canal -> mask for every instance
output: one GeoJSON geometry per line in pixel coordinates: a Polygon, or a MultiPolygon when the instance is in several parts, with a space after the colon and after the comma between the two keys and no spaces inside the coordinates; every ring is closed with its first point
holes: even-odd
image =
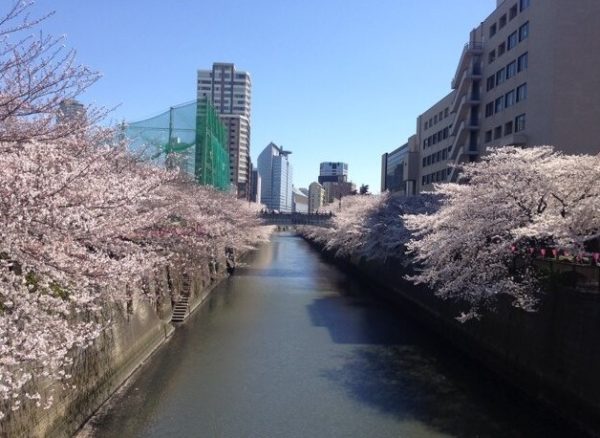
{"type": "Polygon", "coordinates": [[[324,260],[300,238],[290,234],[276,234],[272,241],[253,254],[248,264],[218,286],[209,302],[196,312],[109,403],[81,431],[79,437],[458,437],[533,437],[574,436],[551,416],[538,410],[530,403],[412,321],[398,309],[371,297],[369,285],[361,284],[324,260]]]}

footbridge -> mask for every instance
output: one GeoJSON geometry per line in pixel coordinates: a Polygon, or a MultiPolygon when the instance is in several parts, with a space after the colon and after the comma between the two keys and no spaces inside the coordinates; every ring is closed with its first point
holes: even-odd
{"type": "Polygon", "coordinates": [[[301,225],[308,225],[328,227],[332,224],[333,214],[329,213],[314,213],[310,214],[304,213],[286,213],[264,212],[259,215],[266,225],[284,225],[288,226],[301,225]]]}

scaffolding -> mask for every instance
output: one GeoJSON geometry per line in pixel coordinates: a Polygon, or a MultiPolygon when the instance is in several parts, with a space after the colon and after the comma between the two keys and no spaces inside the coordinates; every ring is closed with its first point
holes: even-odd
{"type": "Polygon", "coordinates": [[[172,107],[160,114],[151,118],[127,124],[125,130],[132,151],[143,160],[168,169],[176,168],[194,178],[199,184],[210,185],[222,190],[230,190],[229,157],[227,146],[227,132],[213,106],[205,98],[172,107]]]}

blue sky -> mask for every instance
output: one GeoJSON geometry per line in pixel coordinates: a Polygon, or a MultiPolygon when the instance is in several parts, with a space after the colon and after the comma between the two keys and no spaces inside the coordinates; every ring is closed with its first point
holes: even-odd
{"type": "Polygon", "coordinates": [[[237,68],[251,72],[253,84],[251,154],[253,162],[270,140],[293,151],[294,184],[303,188],[317,178],[320,161],[343,161],[348,163],[350,179],[359,185],[365,183],[374,191],[380,190],[380,155],[399,146],[415,131],[416,117],[450,91],[450,82],[463,46],[471,30],[495,8],[495,0],[372,0],[368,1],[350,0],[161,0],[38,0],[33,10],[41,12],[55,10],[56,14],[43,24],[43,31],[58,35],[67,35],[66,46],[77,49],[79,62],[103,73],[103,78],[81,97],[81,101],[109,107],[120,105],[111,115],[111,119],[135,121],[160,113],[172,105],[195,99],[197,69],[209,68],[214,61],[234,62],[237,68]]]}

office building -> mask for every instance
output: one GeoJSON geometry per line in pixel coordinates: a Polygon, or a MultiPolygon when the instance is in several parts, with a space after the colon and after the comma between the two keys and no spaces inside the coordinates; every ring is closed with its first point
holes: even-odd
{"type": "MultiPolygon", "coordinates": [[[[417,118],[416,141],[418,158],[415,169],[409,165],[414,161],[408,160],[408,173],[416,178],[416,192],[432,189],[435,182],[457,181],[459,169],[454,165],[478,160],[490,147],[508,145],[527,147],[538,145],[552,145],[558,150],[568,154],[595,154],[600,152],[600,126],[597,107],[600,100],[600,28],[600,2],[593,0],[580,0],[568,4],[560,0],[498,0],[495,9],[481,24],[471,31],[459,59],[449,93],[417,118]]],[[[382,159],[382,168],[389,165],[390,154],[382,159]]],[[[383,180],[389,176],[387,170],[382,175],[382,187],[390,183],[383,180]]]]}
{"type": "Polygon", "coordinates": [[[315,213],[319,211],[319,209],[323,207],[324,203],[325,195],[325,191],[321,184],[317,182],[312,182],[309,186],[309,195],[308,193],[309,202],[308,209],[309,213],[315,213]]]}
{"type": "Polygon", "coordinates": [[[418,158],[419,160],[418,146],[416,140],[416,136],[412,136],[407,143],[389,153],[384,153],[382,157],[381,192],[387,191],[400,193],[406,195],[414,195],[416,192],[416,185],[418,177],[418,158]]]}
{"type": "Polygon", "coordinates": [[[319,183],[322,184],[326,182],[346,182],[348,178],[348,164],[340,162],[321,162],[320,165],[320,170],[318,180],[319,183]]]}
{"type": "Polygon", "coordinates": [[[197,93],[199,102],[203,97],[209,98],[211,103],[216,109],[222,122],[227,129],[230,166],[230,179],[236,188],[239,198],[250,199],[250,174],[251,170],[250,157],[251,80],[249,73],[236,70],[233,63],[214,63],[211,70],[198,70],[197,93]]]}
{"type": "Polygon", "coordinates": [[[265,205],[267,209],[282,212],[292,212],[292,182],[293,170],[288,158],[291,153],[271,142],[261,153],[258,158],[258,171],[261,181],[261,203],[265,205]]]}

